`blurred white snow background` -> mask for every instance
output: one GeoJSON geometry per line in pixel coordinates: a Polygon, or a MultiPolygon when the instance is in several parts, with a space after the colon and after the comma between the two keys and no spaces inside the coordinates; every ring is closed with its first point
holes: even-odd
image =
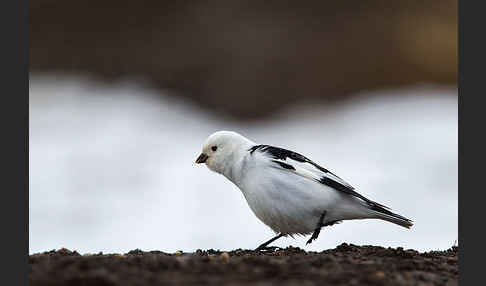
{"type": "Polygon", "coordinates": [[[305,247],[306,238],[301,237],[280,239],[272,245],[285,247],[291,245],[314,251],[335,247],[343,242],[356,244],[411,248],[422,251],[450,248],[458,237],[457,91],[454,87],[420,86],[404,89],[373,91],[353,97],[338,105],[328,106],[312,104],[295,106],[277,114],[270,120],[248,123],[239,123],[214,115],[175,97],[160,97],[161,92],[130,81],[109,85],[76,76],[42,75],[31,74],[30,82],[29,183],[29,254],[65,247],[83,253],[123,253],[133,249],[190,252],[200,249],[252,249],[273,236],[273,232],[255,217],[238,188],[223,177],[194,162],[206,137],[216,130],[234,130],[260,143],[276,145],[299,152],[333,171],[351,184],[362,194],[415,221],[411,231],[379,220],[348,221],[323,229],[317,241],[305,247]]]}

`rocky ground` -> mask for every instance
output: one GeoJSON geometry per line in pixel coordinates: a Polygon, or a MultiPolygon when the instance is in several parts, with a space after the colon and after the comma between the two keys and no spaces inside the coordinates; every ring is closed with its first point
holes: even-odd
{"type": "Polygon", "coordinates": [[[274,248],[259,252],[239,249],[226,252],[211,250],[198,250],[194,253],[166,253],[158,251],[145,252],[140,250],[133,250],[125,254],[89,254],[81,255],[75,251],[65,249],[29,255],[30,270],[29,279],[30,285],[203,285],[245,285],[249,284],[268,285],[274,284],[283,285],[443,285],[458,285],[458,247],[453,247],[445,251],[434,251],[421,253],[414,250],[405,250],[401,248],[386,248],[375,246],[357,246],[343,243],[334,249],[318,252],[307,252],[299,248],[289,247],[284,249],[274,248]]]}

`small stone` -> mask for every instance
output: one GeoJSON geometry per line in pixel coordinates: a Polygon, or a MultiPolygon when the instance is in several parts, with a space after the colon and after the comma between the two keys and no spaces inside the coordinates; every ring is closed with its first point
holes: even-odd
{"type": "Polygon", "coordinates": [[[375,273],[376,277],[380,279],[386,278],[385,277],[385,273],[383,271],[379,271],[375,273]]]}
{"type": "Polygon", "coordinates": [[[220,260],[224,262],[228,262],[230,258],[230,256],[227,252],[223,252],[219,257],[220,260]]]}

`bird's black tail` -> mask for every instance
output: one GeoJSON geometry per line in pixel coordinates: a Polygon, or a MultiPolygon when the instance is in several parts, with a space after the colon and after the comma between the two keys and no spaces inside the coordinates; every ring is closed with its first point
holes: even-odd
{"type": "Polygon", "coordinates": [[[410,228],[413,224],[413,221],[395,213],[391,212],[388,207],[382,205],[375,202],[369,202],[370,208],[370,209],[375,216],[380,219],[388,221],[406,228],[410,228]]]}

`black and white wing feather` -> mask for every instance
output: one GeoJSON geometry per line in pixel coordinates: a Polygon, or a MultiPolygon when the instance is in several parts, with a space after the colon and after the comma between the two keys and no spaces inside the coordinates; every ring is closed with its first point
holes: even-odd
{"type": "Polygon", "coordinates": [[[256,151],[261,152],[269,156],[275,165],[275,167],[287,170],[292,171],[301,176],[313,180],[337,190],[359,198],[366,202],[370,207],[370,208],[383,213],[396,215],[388,211],[389,208],[367,198],[355,191],[351,185],[336,175],[325,168],[322,167],[306,157],[298,153],[285,149],[268,145],[256,145],[249,149],[250,154],[256,151]]]}

